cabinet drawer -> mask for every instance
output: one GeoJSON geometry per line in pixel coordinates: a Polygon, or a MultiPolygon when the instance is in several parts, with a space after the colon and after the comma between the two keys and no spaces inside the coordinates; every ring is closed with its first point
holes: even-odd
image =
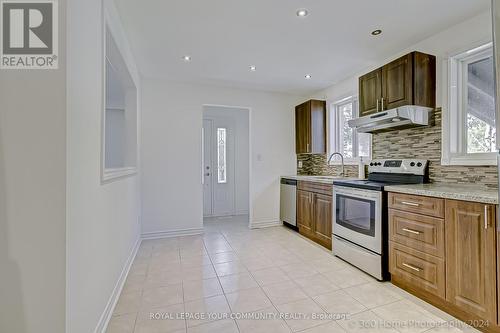
{"type": "Polygon", "coordinates": [[[413,287],[419,288],[445,299],[445,261],[435,257],[390,241],[390,273],[402,281],[413,287]]]}
{"type": "Polygon", "coordinates": [[[437,257],[444,258],[445,249],[444,228],[444,220],[442,219],[391,209],[389,209],[390,240],[437,257]]]}
{"type": "Polygon", "coordinates": [[[333,185],[307,181],[299,181],[297,185],[298,190],[300,190],[327,195],[332,196],[333,194],[333,185]]]}
{"type": "Polygon", "coordinates": [[[434,198],[422,196],[396,193],[389,193],[389,208],[392,208],[406,211],[430,216],[442,218],[444,217],[444,199],[434,198]]]}

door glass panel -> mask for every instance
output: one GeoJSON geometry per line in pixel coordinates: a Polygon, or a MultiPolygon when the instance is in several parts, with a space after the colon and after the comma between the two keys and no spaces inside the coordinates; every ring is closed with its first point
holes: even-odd
{"type": "Polygon", "coordinates": [[[226,128],[217,128],[217,159],[218,179],[218,183],[227,183],[227,172],[226,153],[227,133],[226,128]]]}
{"type": "Polygon", "coordinates": [[[363,234],[371,236],[375,236],[375,203],[374,201],[341,195],[336,195],[336,223],[344,227],[363,234]]]}

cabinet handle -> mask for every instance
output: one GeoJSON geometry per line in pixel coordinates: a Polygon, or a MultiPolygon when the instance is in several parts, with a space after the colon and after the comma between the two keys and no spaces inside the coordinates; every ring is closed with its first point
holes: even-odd
{"type": "Polygon", "coordinates": [[[381,111],[385,110],[384,109],[384,98],[382,98],[381,101],[381,111]]]}
{"type": "Polygon", "coordinates": [[[489,224],[488,217],[488,207],[486,204],[484,207],[485,220],[484,218],[484,228],[487,229],[488,229],[489,224]]]}
{"type": "Polygon", "coordinates": [[[401,229],[406,232],[418,235],[422,233],[421,232],[414,230],[406,228],[401,229]]]}
{"type": "Polygon", "coordinates": [[[308,153],[310,150],[310,145],[308,142],[307,147],[306,149],[308,153]]]}
{"type": "Polygon", "coordinates": [[[406,263],[403,263],[402,265],[415,271],[420,272],[422,269],[419,268],[406,263]]]}
{"type": "Polygon", "coordinates": [[[402,204],[410,206],[419,207],[420,205],[421,204],[411,202],[403,201],[401,201],[402,204]]]}
{"type": "Polygon", "coordinates": [[[377,99],[376,102],[376,110],[378,113],[379,109],[379,99],[377,99]]]}

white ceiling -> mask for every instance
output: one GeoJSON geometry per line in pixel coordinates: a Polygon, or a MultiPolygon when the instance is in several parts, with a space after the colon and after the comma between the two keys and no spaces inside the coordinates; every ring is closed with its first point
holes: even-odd
{"type": "Polygon", "coordinates": [[[307,95],[312,92],[325,88],[369,66],[378,60],[386,58],[442,30],[488,9],[490,0],[265,0],[115,0],[141,72],[144,77],[192,83],[212,84],[307,95]],[[298,18],[295,13],[298,8],[307,8],[311,14],[305,18],[298,18]],[[383,35],[376,37],[371,36],[370,32],[378,28],[383,29],[383,35]],[[181,60],[183,55],[192,55],[192,62],[187,63],[181,60]],[[258,67],[256,72],[249,71],[250,64],[258,67]],[[312,80],[305,80],[304,74],[312,74],[312,80]]]}

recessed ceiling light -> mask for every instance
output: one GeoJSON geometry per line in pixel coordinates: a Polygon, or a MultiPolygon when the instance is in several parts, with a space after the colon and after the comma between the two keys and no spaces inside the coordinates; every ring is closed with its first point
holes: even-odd
{"type": "Polygon", "coordinates": [[[306,74],[305,77],[305,79],[309,79],[308,80],[312,78],[313,77],[309,74],[306,74]]]}
{"type": "Polygon", "coordinates": [[[249,67],[250,71],[255,72],[256,70],[256,66],[253,65],[249,67]]]}
{"type": "Polygon", "coordinates": [[[304,17],[308,15],[308,10],[303,8],[302,9],[298,9],[296,13],[297,16],[300,17],[304,17]]]}
{"type": "Polygon", "coordinates": [[[376,36],[381,34],[382,32],[382,30],[381,29],[377,29],[373,31],[372,30],[371,35],[376,36]]]}
{"type": "Polygon", "coordinates": [[[191,56],[187,55],[183,56],[182,59],[186,62],[190,62],[192,60],[191,56]]]}

